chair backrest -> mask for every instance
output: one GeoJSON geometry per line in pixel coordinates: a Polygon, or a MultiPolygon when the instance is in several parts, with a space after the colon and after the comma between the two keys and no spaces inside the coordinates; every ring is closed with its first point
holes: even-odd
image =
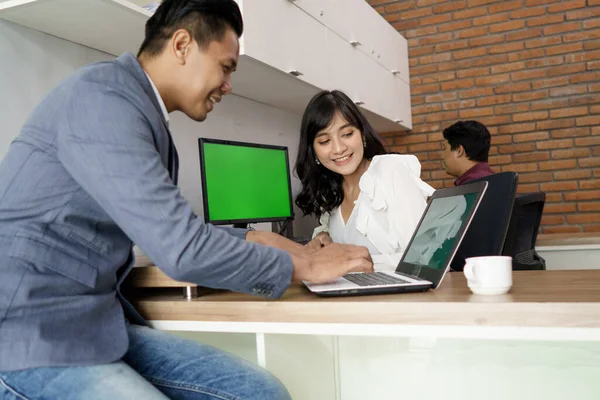
{"type": "Polygon", "coordinates": [[[543,192],[535,192],[533,193],[520,194],[516,196],[512,214],[503,251],[503,255],[508,255],[514,258],[520,254],[530,250],[534,250],[537,236],[542,217],[546,194],[543,192]]]}
{"type": "Polygon", "coordinates": [[[453,271],[462,271],[466,258],[470,257],[492,255],[501,255],[503,250],[507,232],[512,213],[514,201],[518,183],[518,174],[514,172],[500,172],[468,182],[488,181],[487,190],[460,246],[452,262],[451,267],[453,271]]]}

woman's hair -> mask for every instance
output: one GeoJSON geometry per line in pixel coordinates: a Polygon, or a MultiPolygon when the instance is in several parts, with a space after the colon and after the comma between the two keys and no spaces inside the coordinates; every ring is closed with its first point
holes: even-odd
{"type": "Polygon", "coordinates": [[[303,115],[299,147],[295,167],[296,174],[301,182],[302,188],[295,201],[296,205],[301,209],[304,215],[314,214],[318,217],[324,213],[330,212],[341,205],[343,200],[342,175],[333,172],[322,165],[316,164],[316,156],[313,146],[316,134],[329,126],[337,112],[350,124],[361,132],[365,144],[364,157],[370,160],[376,155],[387,153],[382,140],[358,108],[347,95],[340,91],[323,91],[315,95],[310,101],[303,115]]]}

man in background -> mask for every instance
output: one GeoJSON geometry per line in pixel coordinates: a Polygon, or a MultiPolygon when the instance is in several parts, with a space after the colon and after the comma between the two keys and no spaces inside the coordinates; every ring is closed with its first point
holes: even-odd
{"type": "Polygon", "coordinates": [[[450,175],[456,178],[454,185],[459,186],[465,184],[473,180],[487,176],[495,173],[489,166],[488,159],[491,137],[487,128],[481,123],[477,121],[459,121],[443,130],[443,135],[444,139],[443,146],[443,161],[446,172],[450,175]]]}

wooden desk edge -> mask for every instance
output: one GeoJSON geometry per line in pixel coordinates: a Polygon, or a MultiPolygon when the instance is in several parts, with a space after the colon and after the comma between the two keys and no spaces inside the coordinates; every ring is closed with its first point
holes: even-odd
{"type": "Polygon", "coordinates": [[[280,300],[269,300],[248,295],[228,292],[214,293],[188,301],[182,299],[178,294],[139,296],[131,300],[147,320],[179,321],[261,323],[356,324],[401,325],[492,326],[577,328],[600,328],[600,270],[565,271],[525,271],[515,272],[513,290],[508,294],[500,296],[478,296],[470,293],[463,275],[459,273],[449,273],[439,289],[421,293],[354,297],[320,298],[309,292],[302,285],[292,285],[280,300]]]}

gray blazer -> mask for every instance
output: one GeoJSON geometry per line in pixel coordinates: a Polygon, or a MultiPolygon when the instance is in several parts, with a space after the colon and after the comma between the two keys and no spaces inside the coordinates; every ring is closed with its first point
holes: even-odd
{"type": "Polygon", "coordinates": [[[283,251],[246,242],[244,230],[213,227],[197,217],[176,186],[177,155],[157,99],[141,66],[132,54],[125,54],[115,60],[87,66],[55,88],[33,112],[0,165],[0,372],[34,367],[108,363],[121,358],[128,347],[125,313],[132,322],[144,322],[119,293],[118,287],[133,265],[132,242],[136,243],[165,273],[175,279],[213,287],[277,298],[289,286],[292,274],[292,259],[283,251]]]}

